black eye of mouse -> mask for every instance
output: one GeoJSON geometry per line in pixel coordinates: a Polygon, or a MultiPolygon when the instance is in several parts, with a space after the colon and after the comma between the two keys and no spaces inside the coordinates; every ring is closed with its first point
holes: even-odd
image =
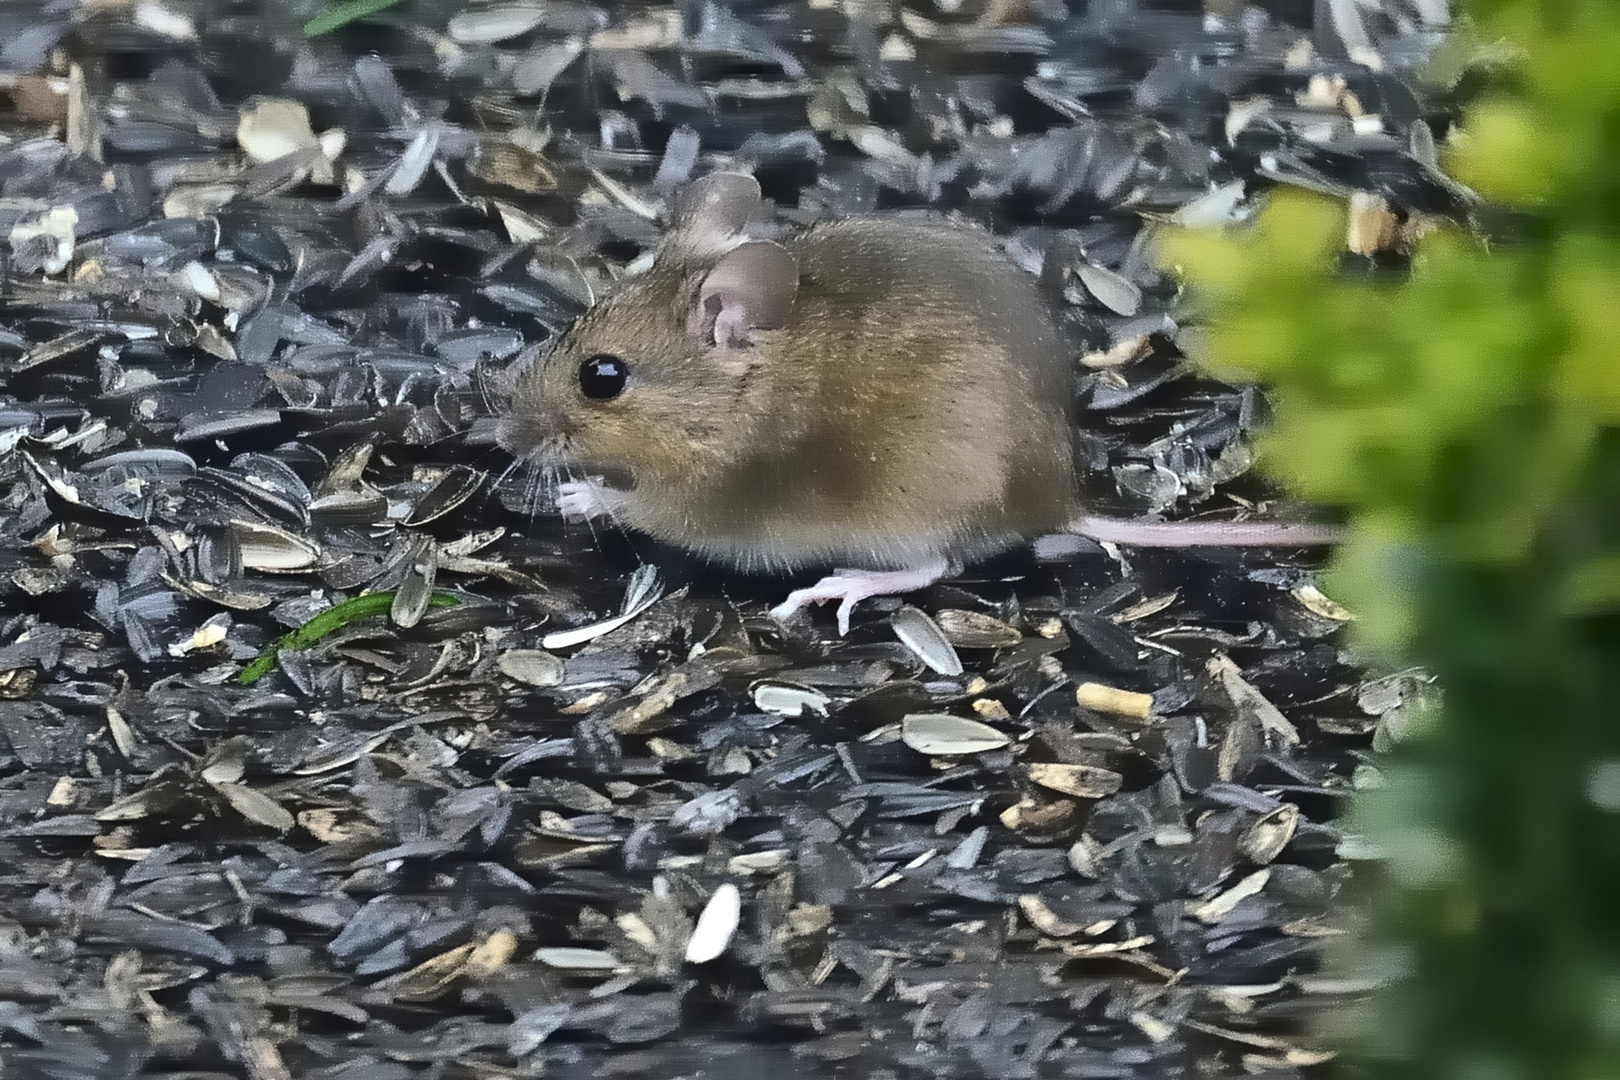
{"type": "Polygon", "coordinates": [[[579,382],[582,393],[588,398],[599,400],[610,400],[622,393],[627,381],[630,366],[618,357],[606,354],[591,356],[579,368],[579,382]]]}

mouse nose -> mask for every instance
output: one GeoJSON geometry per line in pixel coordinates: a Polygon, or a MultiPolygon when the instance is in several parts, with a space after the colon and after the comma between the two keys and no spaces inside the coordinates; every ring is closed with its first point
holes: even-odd
{"type": "Polygon", "coordinates": [[[535,401],[520,393],[501,414],[497,422],[495,434],[497,444],[518,458],[545,457],[555,454],[576,430],[576,425],[565,415],[545,402],[535,401]]]}
{"type": "Polygon", "coordinates": [[[518,458],[529,457],[537,451],[545,435],[543,428],[536,418],[509,412],[497,422],[495,435],[497,444],[518,458]]]}
{"type": "Polygon", "coordinates": [[[496,408],[499,418],[496,429],[496,440],[500,446],[519,457],[542,457],[556,452],[575,432],[578,423],[548,381],[549,368],[530,368],[519,374],[510,397],[496,408]]]}

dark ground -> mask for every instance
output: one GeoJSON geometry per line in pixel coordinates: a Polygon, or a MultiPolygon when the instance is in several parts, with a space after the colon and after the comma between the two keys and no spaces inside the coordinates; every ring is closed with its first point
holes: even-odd
{"type": "Polygon", "coordinates": [[[1341,617],[1312,590],[1315,554],[1109,554],[1090,544],[1043,545],[909,598],[957,643],[964,671],[937,675],[893,631],[894,602],[865,604],[844,641],[825,614],[784,631],[763,614],[789,583],[719,575],[641,540],[564,525],[490,439],[503,371],[658,235],[649,213],[689,174],[750,168],[789,219],[928,205],[982,219],[1065,292],[1093,493],[1114,512],[1222,513],[1267,493],[1246,471],[1263,399],[1188,374],[1176,292],[1140,241],[1162,220],[1220,221],[1274,182],[1382,196],[1399,216],[1455,212],[1455,193],[1425,162],[1450,117],[1415,91],[1410,69],[1435,42],[1434,2],[1030,2],[469,6],[414,1],[315,41],[275,2],[0,2],[0,62],[12,107],[0,113],[0,222],[8,236],[0,357],[0,1076],[17,1077],[1127,1077],[1319,1074],[1311,1028],[1362,988],[1318,974],[1323,951],[1345,928],[1351,846],[1334,823],[1376,737],[1416,684],[1403,675],[1372,681],[1341,653],[1341,617]],[[394,616],[351,622],[249,688],[236,675],[267,643],[335,602],[397,588],[394,616]],[[325,145],[294,131],[288,156],[250,161],[236,141],[240,118],[263,95],[302,102],[325,145]],[[617,631],[547,651],[544,636],[615,615],[631,572],[645,561],[662,571],[663,598],[617,631]],[[990,725],[989,750],[930,758],[903,717],[942,713],[990,725]],[[741,894],[741,920],[718,960],[685,962],[693,922],[725,884],[741,894]],[[1081,682],[1152,694],[1153,715],[1133,720],[1076,706],[1081,682]],[[423,611],[435,589],[460,603],[423,611]]]}

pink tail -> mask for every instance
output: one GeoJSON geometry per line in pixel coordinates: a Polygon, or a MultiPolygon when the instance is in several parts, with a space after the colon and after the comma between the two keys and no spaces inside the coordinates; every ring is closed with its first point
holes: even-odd
{"type": "Polygon", "coordinates": [[[1076,519],[1068,526],[1069,531],[1099,541],[1134,547],[1298,547],[1332,545],[1344,540],[1345,529],[1338,526],[1302,523],[1270,522],[1177,521],[1171,522],[1147,521],[1086,515],[1076,519]]]}

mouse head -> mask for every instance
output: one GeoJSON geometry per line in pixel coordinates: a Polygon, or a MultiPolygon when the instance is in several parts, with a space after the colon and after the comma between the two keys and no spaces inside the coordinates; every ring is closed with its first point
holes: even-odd
{"type": "Polygon", "coordinates": [[[518,375],[512,404],[498,431],[501,443],[513,453],[550,462],[623,471],[654,482],[696,478],[723,465],[747,437],[749,376],[768,352],[773,332],[787,323],[793,311],[799,279],[797,260],[781,245],[747,238],[743,229],[763,211],[758,184],[748,175],[718,172],[686,186],[671,202],[671,227],[647,272],[623,282],[612,294],[589,309],[518,375]]]}

